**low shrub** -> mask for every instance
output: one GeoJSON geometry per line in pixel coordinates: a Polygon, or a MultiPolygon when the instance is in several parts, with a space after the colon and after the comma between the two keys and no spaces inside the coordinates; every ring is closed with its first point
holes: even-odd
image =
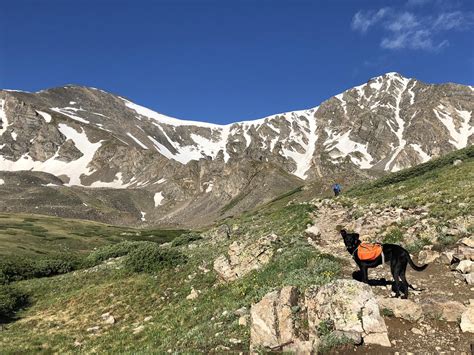
{"type": "Polygon", "coordinates": [[[418,239],[413,243],[406,246],[406,250],[410,253],[413,254],[418,252],[422,250],[424,246],[429,245],[433,244],[432,243],[428,238],[424,237],[419,239],[418,239]]]}
{"type": "Polygon", "coordinates": [[[19,308],[26,303],[27,299],[26,295],[14,288],[8,285],[0,285],[0,321],[5,318],[12,316],[15,311],[19,308]]]}
{"type": "Polygon", "coordinates": [[[11,282],[16,281],[33,278],[46,277],[66,273],[77,269],[81,264],[80,260],[77,256],[65,254],[65,255],[32,258],[30,257],[18,257],[14,258],[10,257],[3,258],[0,262],[0,284],[7,284],[11,282]]]}
{"type": "Polygon", "coordinates": [[[395,227],[395,228],[390,229],[387,233],[383,238],[383,242],[386,243],[399,244],[402,240],[403,242],[403,235],[402,231],[398,228],[395,227]]]}
{"type": "Polygon", "coordinates": [[[156,244],[152,242],[138,241],[126,241],[115,244],[107,245],[99,248],[90,253],[85,260],[86,266],[91,267],[99,264],[106,260],[111,258],[115,258],[127,255],[132,251],[143,245],[149,243],[156,244]]]}
{"type": "Polygon", "coordinates": [[[169,249],[161,248],[158,244],[150,242],[145,242],[130,252],[125,261],[125,269],[132,272],[141,272],[152,273],[165,268],[173,267],[185,262],[186,260],[185,256],[175,249],[169,249]]]}
{"type": "Polygon", "coordinates": [[[201,235],[199,233],[195,232],[189,232],[181,235],[172,240],[172,246],[174,246],[174,247],[188,244],[194,241],[196,241],[202,239],[201,235]]]}

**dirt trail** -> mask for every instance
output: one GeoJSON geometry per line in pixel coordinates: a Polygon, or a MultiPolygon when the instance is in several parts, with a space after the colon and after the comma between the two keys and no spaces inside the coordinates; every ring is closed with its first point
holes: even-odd
{"type": "MultiPolygon", "coordinates": [[[[471,343],[474,347],[474,333],[463,333],[460,328],[458,319],[449,322],[442,317],[437,308],[431,305],[446,304],[447,312],[454,311],[455,306],[469,305],[470,298],[474,303],[474,287],[470,286],[463,280],[456,278],[456,273],[450,270],[450,266],[437,262],[432,262],[424,272],[417,272],[408,267],[406,279],[420,291],[414,291],[410,290],[409,299],[422,307],[423,312],[422,317],[416,321],[411,321],[385,314],[384,318],[388,328],[388,334],[392,344],[391,349],[372,345],[358,347],[350,346],[338,350],[333,353],[358,353],[362,354],[399,353],[424,353],[471,354],[471,343]]],[[[338,204],[330,202],[328,204],[323,201],[317,204],[318,209],[315,213],[314,223],[320,230],[320,238],[311,242],[314,246],[323,252],[337,256],[344,260],[343,271],[343,278],[351,278],[353,274],[358,268],[345,248],[341,236],[336,229],[338,225],[351,229],[361,234],[361,239],[368,239],[374,237],[373,232],[394,222],[394,218],[373,219],[374,223],[369,220],[363,225],[355,225],[349,210],[338,204]]],[[[391,283],[392,279],[389,265],[385,265],[369,270],[369,279],[374,281],[373,290],[377,297],[388,298],[393,296],[391,283]]],[[[417,263],[417,255],[412,255],[413,259],[417,263]]],[[[396,213],[392,213],[392,217],[396,218],[396,213]]]]}

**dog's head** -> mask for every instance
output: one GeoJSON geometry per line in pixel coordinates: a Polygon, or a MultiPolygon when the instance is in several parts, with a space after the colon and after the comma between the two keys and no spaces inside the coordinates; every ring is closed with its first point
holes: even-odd
{"type": "Polygon", "coordinates": [[[344,243],[347,249],[355,249],[360,243],[359,234],[357,233],[349,233],[344,229],[343,228],[340,232],[341,236],[343,237],[344,243]]]}

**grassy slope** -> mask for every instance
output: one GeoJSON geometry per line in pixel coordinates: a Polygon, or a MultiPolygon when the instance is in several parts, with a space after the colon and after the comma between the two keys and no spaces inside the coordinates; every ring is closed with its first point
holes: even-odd
{"type": "Polygon", "coordinates": [[[375,181],[357,186],[348,191],[347,196],[364,205],[374,203],[405,208],[424,206],[428,206],[431,216],[441,221],[447,221],[456,217],[472,215],[474,211],[474,163],[474,145],[470,147],[451,153],[441,158],[395,173],[390,174],[375,181]],[[463,160],[458,166],[453,165],[454,160],[463,160]]]}
{"type": "MultiPolygon", "coordinates": [[[[178,247],[190,258],[188,263],[176,269],[163,271],[155,275],[131,274],[119,269],[111,268],[88,273],[81,271],[56,277],[18,282],[16,286],[30,295],[31,306],[19,313],[19,319],[0,334],[0,348],[5,352],[44,350],[58,352],[79,350],[87,351],[138,351],[143,350],[161,352],[171,349],[176,351],[191,350],[209,351],[222,344],[236,350],[248,350],[249,328],[237,325],[238,316],[232,312],[243,306],[247,307],[273,288],[283,285],[299,285],[303,288],[308,285],[325,283],[338,276],[339,262],[327,256],[317,254],[305,241],[302,233],[313,209],[310,205],[290,203],[302,193],[296,190],[256,210],[225,221],[233,229],[233,239],[217,243],[207,238],[189,246],[178,247]],[[280,236],[279,249],[271,263],[266,267],[229,284],[218,283],[212,267],[212,261],[236,239],[254,239],[273,232],[280,236]],[[117,320],[114,325],[104,325],[100,315],[109,311],[117,320]],[[201,292],[196,300],[185,299],[193,287],[201,292]],[[87,327],[100,326],[98,333],[87,332],[87,327]],[[142,332],[134,334],[132,330],[141,325],[145,326],[142,332]],[[232,344],[231,338],[243,340],[241,344],[232,344]],[[200,267],[210,269],[209,273],[201,271],[200,267]],[[151,320],[145,323],[144,318],[152,316],[151,320]]],[[[432,215],[443,220],[472,213],[474,166],[472,147],[426,165],[389,175],[379,180],[353,188],[343,199],[349,204],[357,203],[366,206],[373,203],[405,207],[423,205],[428,205],[432,215]],[[452,161],[461,157],[464,163],[454,167],[452,161]]]]}
{"type": "Polygon", "coordinates": [[[16,283],[17,287],[31,296],[31,306],[18,314],[19,320],[8,325],[8,329],[0,333],[0,346],[5,352],[49,350],[60,352],[75,350],[74,341],[79,341],[83,351],[146,350],[150,351],[185,350],[211,350],[220,345],[228,346],[234,349],[248,349],[249,329],[238,325],[238,316],[232,312],[244,306],[248,307],[273,288],[289,284],[305,286],[325,283],[333,279],[338,274],[338,263],[329,256],[320,256],[305,242],[302,232],[309,220],[308,214],[313,210],[310,205],[288,204],[292,196],[284,196],[260,209],[226,221],[233,229],[234,239],[216,243],[210,238],[199,241],[191,249],[187,245],[179,247],[189,258],[189,262],[175,269],[163,271],[154,275],[128,273],[124,270],[104,269],[88,273],[82,271],[50,278],[28,280],[16,283]],[[258,272],[254,272],[230,284],[218,283],[211,262],[236,239],[255,239],[272,232],[281,237],[276,255],[268,266],[258,272]],[[118,321],[112,326],[104,326],[100,315],[109,311],[118,321]],[[193,287],[201,292],[198,299],[192,301],[185,299],[193,287]],[[96,334],[90,333],[87,328],[100,325],[100,331],[96,334]],[[133,334],[133,329],[144,324],[144,330],[138,334],[133,334]],[[242,339],[242,344],[231,344],[231,338],[242,339]],[[210,272],[202,272],[199,267],[206,267],[210,272]],[[153,317],[149,322],[144,322],[145,317],[153,317]]]}
{"type": "Polygon", "coordinates": [[[117,227],[95,222],[36,215],[16,214],[9,214],[1,213],[0,218],[0,256],[5,255],[25,256],[46,255],[71,252],[86,253],[97,247],[125,240],[153,240],[166,243],[184,231],[178,230],[140,230],[129,228],[117,227]]]}

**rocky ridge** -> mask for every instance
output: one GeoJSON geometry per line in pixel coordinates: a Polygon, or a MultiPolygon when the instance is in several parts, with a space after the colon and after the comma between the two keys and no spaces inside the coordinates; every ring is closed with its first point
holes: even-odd
{"type": "MultiPolygon", "coordinates": [[[[113,201],[106,201],[105,207],[117,209],[130,221],[169,224],[200,224],[204,215],[208,221],[247,209],[307,182],[324,181],[335,176],[344,181],[356,180],[415,165],[451,151],[473,143],[473,87],[453,84],[431,85],[393,73],[387,73],[333,97],[313,108],[273,115],[261,119],[224,125],[180,120],[158,113],[136,104],[125,98],[97,89],[70,85],[34,93],[0,90],[0,170],[28,176],[26,170],[47,173],[51,182],[34,188],[47,194],[60,192],[67,187],[77,187],[73,192],[80,203],[74,204],[74,213],[94,219],[106,218],[102,210],[91,211],[90,204],[82,197],[89,192],[75,193],[78,188],[93,188],[103,201],[113,194],[113,201]],[[105,188],[124,191],[115,193],[103,192],[105,188]]],[[[71,206],[72,201],[64,201],[64,205],[54,210],[40,207],[42,213],[55,214],[71,206]]],[[[29,211],[29,204],[14,207],[16,211],[29,211]]],[[[4,185],[12,185],[8,175],[3,175],[4,185]]]]}

